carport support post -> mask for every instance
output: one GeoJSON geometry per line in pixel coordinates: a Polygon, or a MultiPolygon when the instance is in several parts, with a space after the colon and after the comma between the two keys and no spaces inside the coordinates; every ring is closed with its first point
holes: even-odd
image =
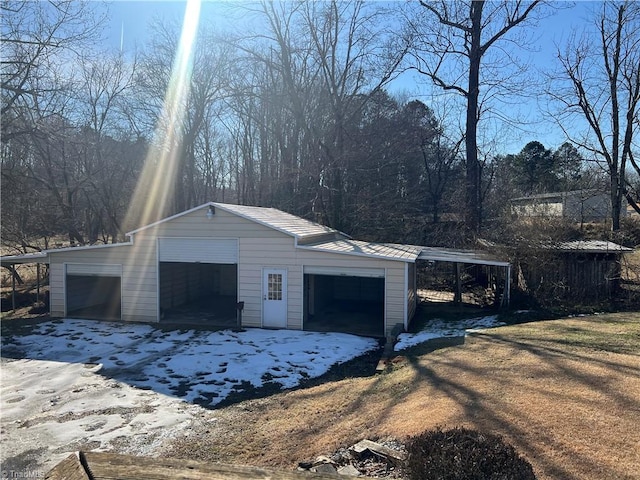
{"type": "Polygon", "coordinates": [[[462,303],[462,296],[461,273],[461,264],[457,262],[455,264],[456,290],[454,298],[454,302],[458,304],[462,303]]]}
{"type": "Polygon", "coordinates": [[[15,264],[12,267],[12,311],[15,311],[16,307],[16,300],[15,296],[16,292],[16,280],[15,278],[16,274],[15,267],[16,269],[15,264]]]}
{"type": "Polygon", "coordinates": [[[39,303],[40,293],[40,263],[37,263],[36,265],[37,285],[37,290],[36,303],[39,303]]]}
{"type": "Polygon", "coordinates": [[[505,266],[505,284],[501,303],[501,307],[504,308],[508,307],[510,302],[510,296],[511,274],[511,265],[505,266]]]}

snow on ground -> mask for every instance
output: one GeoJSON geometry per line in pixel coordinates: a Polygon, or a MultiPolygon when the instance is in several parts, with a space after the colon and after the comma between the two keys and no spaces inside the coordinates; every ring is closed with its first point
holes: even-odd
{"type": "Polygon", "coordinates": [[[377,347],[375,340],[339,333],[319,333],[284,330],[247,329],[240,331],[225,330],[221,331],[181,330],[163,331],[150,326],[79,320],[66,320],[59,322],[48,322],[36,326],[30,335],[16,337],[3,345],[3,349],[12,349],[24,352],[29,359],[64,362],[98,364],[100,374],[145,389],[181,398],[187,401],[214,406],[235,390],[242,390],[245,382],[254,387],[260,387],[270,380],[286,388],[295,387],[303,379],[323,375],[332,365],[347,361],[377,347]]]}
{"type": "Polygon", "coordinates": [[[396,351],[400,351],[432,339],[447,337],[455,337],[464,336],[467,331],[473,331],[505,325],[505,323],[497,321],[497,316],[492,316],[480,317],[456,320],[448,320],[434,319],[429,321],[420,332],[414,333],[403,333],[398,336],[398,341],[393,349],[396,351]]]}
{"type": "Polygon", "coordinates": [[[3,471],[11,470],[31,474],[42,473],[73,451],[80,449],[116,450],[126,453],[148,455],[167,438],[173,437],[189,426],[190,421],[202,414],[202,405],[213,406],[226,398],[232,392],[265,385],[269,381],[288,389],[298,385],[302,379],[323,375],[332,365],[347,361],[378,347],[375,340],[345,334],[253,329],[234,331],[159,330],[150,326],[68,319],[35,325],[29,334],[3,337],[2,344],[1,422],[3,471]]]}

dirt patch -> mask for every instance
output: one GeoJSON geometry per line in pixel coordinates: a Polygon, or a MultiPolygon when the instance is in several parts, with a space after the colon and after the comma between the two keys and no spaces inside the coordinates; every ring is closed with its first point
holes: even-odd
{"type": "Polygon", "coordinates": [[[194,421],[188,433],[165,445],[160,452],[169,456],[294,469],[299,462],[337,451],[362,439],[405,438],[439,426],[444,428],[463,426],[500,435],[531,463],[539,479],[637,479],[640,451],[637,434],[637,420],[640,416],[640,313],[624,313],[548,321],[504,327],[469,335],[464,344],[427,352],[409,352],[383,375],[338,379],[262,398],[247,400],[215,411],[194,421]]]}

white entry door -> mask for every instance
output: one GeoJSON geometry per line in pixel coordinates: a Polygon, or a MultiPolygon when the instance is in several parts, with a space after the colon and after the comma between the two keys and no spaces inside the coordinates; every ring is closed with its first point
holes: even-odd
{"type": "Polygon", "coordinates": [[[263,326],[274,328],[286,328],[287,314],[287,271],[283,269],[264,269],[263,274],[263,326]]]}

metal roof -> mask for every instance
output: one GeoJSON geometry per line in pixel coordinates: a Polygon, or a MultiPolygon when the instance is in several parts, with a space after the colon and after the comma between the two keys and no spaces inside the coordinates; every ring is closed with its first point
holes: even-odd
{"type": "MultiPolygon", "coordinates": [[[[328,235],[332,238],[302,245],[298,243],[297,248],[322,252],[342,254],[414,263],[417,259],[461,263],[509,266],[509,262],[504,261],[483,252],[401,244],[371,242],[356,240],[337,230],[273,208],[269,208],[208,202],[202,205],[161,220],[127,233],[131,237],[138,232],[202,209],[213,207],[239,216],[282,232],[299,240],[313,241],[318,236],[328,235]]],[[[11,257],[14,263],[33,263],[41,259],[48,262],[48,253],[54,253],[58,251],[113,247],[125,245],[131,245],[131,241],[127,243],[77,247],[72,247],[34,254],[11,257]]],[[[10,264],[9,257],[3,257],[2,263],[10,264]]]]}
{"type": "Polygon", "coordinates": [[[419,246],[369,242],[350,239],[344,239],[325,241],[303,246],[299,245],[298,248],[323,252],[343,254],[390,260],[396,260],[414,262],[418,257],[423,248],[419,246]]]}
{"type": "Polygon", "coordinates": [[[632,249],[609,241],[593,240],[584,240],[582,241],[551,242],[544,245],[544,248],[564,252],[600,253],[622,253],[634,251],[632,249]]]}
{"type": "Polygon", "coordinates": [[[597,196],[606,195],[606,193],[598,189],[584,189],[582,190],[578,190],[555,192],[537,194],[533,194],[528,196],[512,198],[510,201],[515,202],[521,202],[539,200],[557,199],[561,200],[567,197],[576,197],[585,199],[592,198],[597,196]]]}
{"type": "Polygon", "coordinates": [[[215,207],[277,230],[300,239],[309,236],[314,236],[326,234],[334,234],[348,237],[348,236],[332,228],[302,218],[286,212],[273,208],[260,207],[240,205],[213,203],[215,207]]]}
{"type": "Polygon", "coordinates": [[[485,252],[472,250],[463,250],[433,247],[423,247],[418,259],[420,260],[443,261],[448,262],[487,265],[501,266],[508,267],[510,263],[485,252]]]}
{"type": "Polygon", "coordinates": [[[273,208],[228,204],[213,202],[212,201],[166,218],[160,220],[127,233],[126,236],[131,236],[141,231],[189,214],[195,211],[212,207],[225,211],[282,232],[298,239],[328,234],[333,234],[348,238],[350,236],[331,228],[302,218],[286,212],[273,208]]]}
{"type": "Polygon", "coordinates": [[[493,256],[484,252],[468,250],[460,250],[402,244],[380,243],[360,241],[351,239],[326,241],[298,247],[300,248],[325,252],[369,257],[390,260],[409,262],[413,263],[417,260],[426,260],[473,264],[491,265],[508,267],[510,263],[493,256]]]}
{"type": "Polygon", "coordinates": [[[0,264],[4,266],[8,266],[18,264],[42,263],[47,264],[49,263],[48,253],[44,252],[33,252],[35,253],[30,253],[18,255],[9,255],[0,257],[0,264]]]}

